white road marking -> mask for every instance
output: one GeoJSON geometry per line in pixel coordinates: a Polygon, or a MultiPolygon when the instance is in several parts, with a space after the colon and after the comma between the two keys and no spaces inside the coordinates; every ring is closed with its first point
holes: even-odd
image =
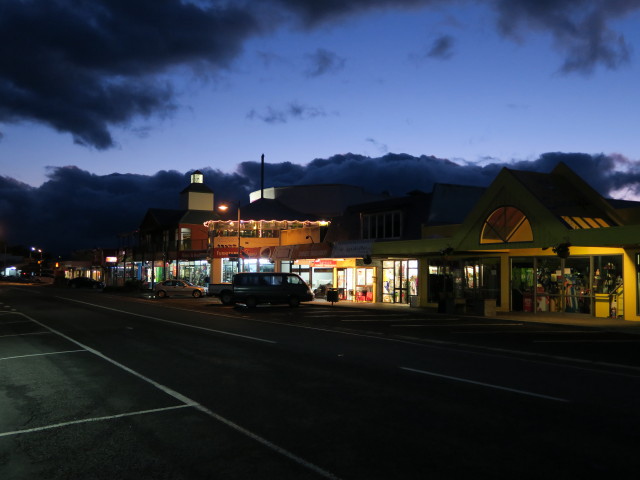
{"type": "Polygon", "coordinates": [[[174,406],[154,409],[138,411],[107,416],[90,418],[65,422],[27,429],[8,432],[0,432],[0,437],[12,436],[17,435],[31,433],[79,424],[103,421],[126,417],[146,414],[191,407],[191,405],[178,405],[174,406]]]}
{"type": "MultiPolygon", "coordinates": [[[[446,327],[453,328],[474,327],[478,326],[482,327],[493,326],[521,326],[524,324],[500,324],[502,323],[489,324],[479,323],[475,324],[471,323],[467,324],[428,324],[399,324],[391,325],[391,327],[412,327],[416,326],[427,327],[446,327]]],[[[464,333],[472,333],[470,332],[461,332],[464,333]]]]}
{"type": "Polygon", "coordinates": [[[609,340],[605,339],[577,339],[555,340],[537,340],[532,343],[636,343],[640,342],[640,338],[627,339],[613,339],[609,340]]]}
{"type": "Polygon", "coordinates": [[[398,367],[403,370],[446,379],[472,384],[495,389],[506,391],[523,395],[546,399],[549,400],[569,403],[569,400],[535,393],[491,384],[484,383],[458,377],[450,376],[422,370],[405,367],[398,367]]]}
{"type": "MultiPolygon", "coordinates": [[[[190,309],[172,306],[165,303],[166,304],[161,305],[165,308],[177,310],[182,311],[189,311],[205,315],[211,315],[219,317],[230,318],[234,319],[241,318],[246,319],[251,318],[245,315],[230,315],[218,312],[206,312],[206,311],[190,309]]],[[[132,302],[149,305],[149,299],[145,299],[127,298],[127,301],[132,302]]],[[[122,297],[111,295],[105,295],[108,297],[114,298],[121,299],[122,297]]],[[[204,305],[222,305],[219,303],[210,303],[208,302],[204,305]]]]}
{"type": "Polygon", "coordinates": [[[37,332],[29,333],[17,334],[5,335],[1,335],[0,338],[13,337],[25,336],[32,335],[48,335],[52,333],[47,331],[46,331],[44,332],[37,332]]]}
{"type": "Polygon", "coordinates": [[[349,323],[350,322],[374,322],[378,323],[387,322],[397,321],[398,318],[406,318],[407,315],[398,314],[400,315],[386,315],[382,318],[377,318],[373,317],[361,319],[355,319],[351,318],[345,319],[340,319],[341,322],[349,323]]]}
{"type": "Polygon", "coordinates": [[[86,352],[86,350],[70,350],[66,351],[60,351],[44,353],[32,354],[15,356],[0,358],[0,361],[7,360],[23,358],[43,356],[63,354],[69,353],[86,352]]]}
{"type": "Polygon", "coordinates": [[[63,297],[56,297],[65,300],[87,305],[103,309],[138,317],[145,318],[164,323],[182,326],[199,330],[202,330],[220,334],[253,340],[261,342],[274,344],[278,342],[257,337],[248,336],[225,331],[224,331],[177,322],[172,321],[160,318],[126,311],[91,303],[63,297]]]}
{"type": "MultiPolygon", "coordinates": [[[[94,349],[77,341],[70,337],[22,313],[19,314],[55,334],[125,371],[148,383],[184,404],[183,406],[167,407],[163,410],[186,407],[192,407],[200,411],[275,452],[312,471],[325,478],[336,480],[340,480],[337,476],[279,446],[233,422],[174,390],[153,380],[94,349]]],[[[142,413],[158,411],[162,411],[163,409],[155,409],[137,413],[142,413]]],[[[0,433],[0,436],[7,436],[9,432],[4,434],[0,433]]],[[[123,416],[131,415],[136,413],[120,415],[123,416]]],[[[99,419],[105,419],[110,417],[102,417],[99,419]]],[[[60,424],[61,427],[66,424],[60,424]]]]}

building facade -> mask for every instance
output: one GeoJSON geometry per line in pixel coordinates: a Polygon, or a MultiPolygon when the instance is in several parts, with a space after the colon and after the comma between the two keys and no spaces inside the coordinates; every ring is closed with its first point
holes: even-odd
{"type": "Polygon", "coordinates": [[[121,249],[126,273],[127,258],[134,264],[131,269],[132,274],[125,274],[125,278],[133,278],[149,283],[152,287],[156,282],[175,278],[184,279],[198,285],[208,285],[210,274],[208,231],[203,223],[214,216],[214,193],[204,182],[203,174],[196,170],[191,176],[191,183],[180,194],[180,209],[165,209],[149,208],[130,247],[121,249]]]}
{"type": "Polygon", "coordinates": [[[487,300],[495,303],[496,311],[538,314],[571,314],[640,320],[639,276],[640,203],[607,199],[599,194],[564,164],[560,164],[550,173],[525,172],[504,168],[461,222],[444,226],[424,224],[421,240],[375,243],[373,250],[375,257],[413,256],[417,259],[419,276],[425,280],[419,289],[417,305],[435,307],[443,311],[481,311],[487,300]]]}

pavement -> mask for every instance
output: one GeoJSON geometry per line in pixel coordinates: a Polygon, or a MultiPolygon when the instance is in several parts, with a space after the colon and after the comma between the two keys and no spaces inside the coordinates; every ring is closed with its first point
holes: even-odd
{"type": "MultiPolygon", "coordinates": [[[[522,322],[552,324],[590,328],[636,334],[640,334],[640,322],[634,321],[628,321],[621,318],[604,318],[594,317],[586,314],[558,313],[538,312],[534,313],[520,312],[497,312],[495,316],[482,316],[466,313],[446,314],[438,313],[435,308],[412,307],[407,304],[377,303],[339,301],[334,304],[339,307],[378,310],[388,310],[405,311],[415,313],[422,311],[426,314],[447,317],[475,317],[522,322]]],[[[332,304],[324,299],[315,299],[311,304],[324,306],[332,304]]]]}

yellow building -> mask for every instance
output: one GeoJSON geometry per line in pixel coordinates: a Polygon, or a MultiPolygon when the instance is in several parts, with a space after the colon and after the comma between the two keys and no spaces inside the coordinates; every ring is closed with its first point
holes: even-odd
{"type": "Polygon", "coordinates": [[[422,240],[379,242],[374,243],[372,253],[375,258],[416,258],[418,262],[418,305],[437,307],[441,311],[463,310],[480,312],[490,307],[502,312],[519,311],[534,314],[570,314],[640,320],[639,306],[640,202],[605,199],[564,164],[559,164],[550,174],[503,169],[460,225],[423,225],[422,240]]]}

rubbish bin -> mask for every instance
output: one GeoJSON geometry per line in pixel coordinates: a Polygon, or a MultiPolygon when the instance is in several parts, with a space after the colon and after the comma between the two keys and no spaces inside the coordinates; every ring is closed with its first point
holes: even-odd
{"type": "Polygon", "coordinates": [[[438,303],[438,307],[437,312],[440,313],[452,314],[455,313],[455,302],[453,298],[449,298],[445,297],[446,298],[441,298],[438,303]]]}
{"type": "Polygon", "coordinates": [[[326,294],[326,299],[327,301],[332,303],[332,304],[339,301],[339,293],[337,288],[328,288],[326,294]]]}
{"type": "Polygon", "coordinates": [[[496,299],[477,299],[472,302],[472,307],[471,311],[476,315],[492,317],[496,315],[496,299]]]}

